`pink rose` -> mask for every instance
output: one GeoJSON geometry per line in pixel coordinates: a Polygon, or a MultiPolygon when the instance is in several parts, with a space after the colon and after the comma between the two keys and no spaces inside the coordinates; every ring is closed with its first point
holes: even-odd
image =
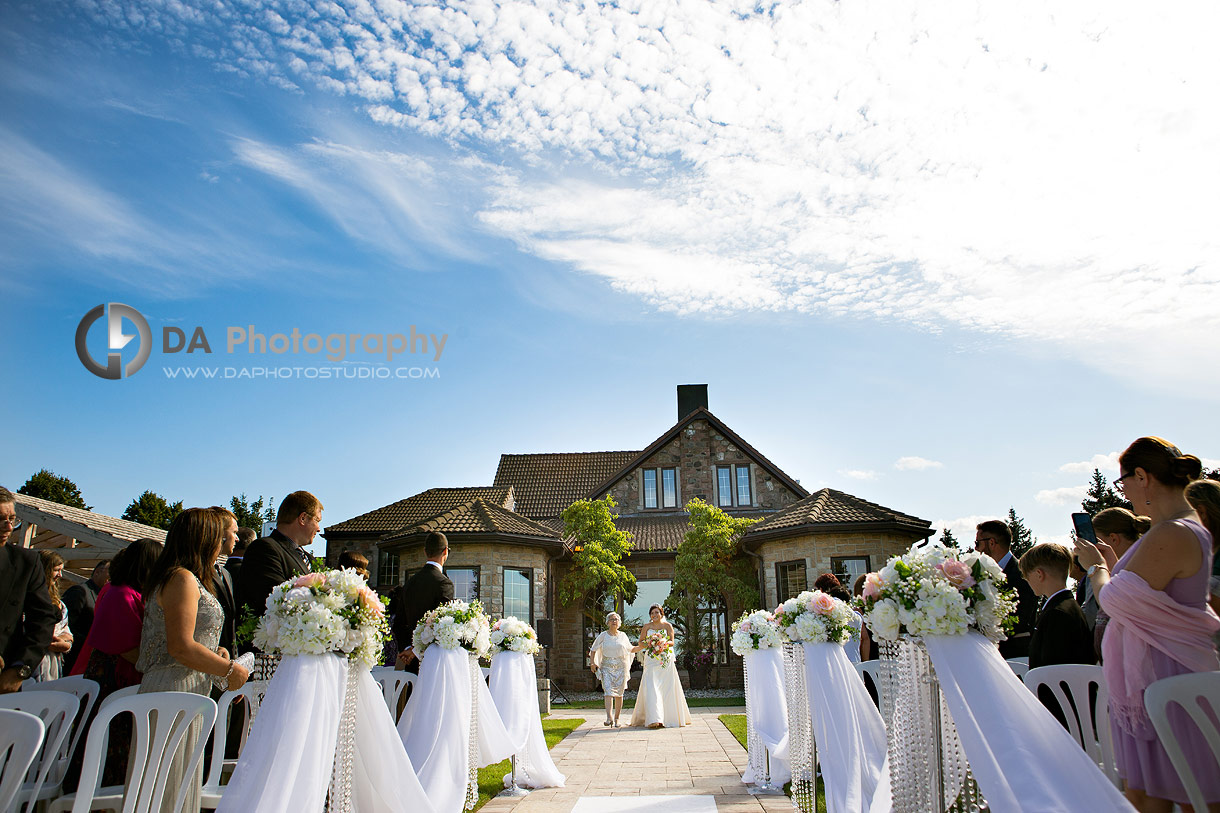
{"type": "Polygon", "coordinates": [[[958,560],[947,560],[937,565],[937,567],[955,587],[966,588],[973,587],[976,582],[972,575],[970,566],[958,560]]]}
{"type": "Polygon", "coordinates": [[[322,586],[325,582],[323,575],[318,573],[309,573],[301,576],[296,579],[293,585],[295,587],[301,587],[310,588],[322,586]]]}
{"type": "Polygon", "coordinates": [[[381,616],[384,612],[384,608],[375,592],[367,587],[362,587],[358,593],[358,602],[361,607],[371,612],[376,616],[381,616]]]}
{"type": "Polygon", "coordinates": [[[835,606],[835,600],[828,594],[821,592],[817,592],[814,597],[811,603],[812,605],[811,609],[815,612],[826,615],[832,612],[835,606]]]}
{"type": "Polygon", "coordinates": [[[862,591],[862,597],[866,599],[875,599],[881,596],[883,585],[879,573],[873,572],[867,574],[865,580],[862,591]]]}

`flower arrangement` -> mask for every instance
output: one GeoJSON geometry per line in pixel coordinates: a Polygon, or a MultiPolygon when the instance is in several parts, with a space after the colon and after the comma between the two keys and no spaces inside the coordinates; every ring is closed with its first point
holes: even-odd
{"type": "Polygon", "coordinates": [[[446,649],[464,649],[481,658],[490,655],[490,640],[489,619],[480,601],[468,602],[455,600],[440,606],[426,614],[413,631],[413,646],[416,654],[421,657],[431,645],[436,644],[446,649]]]}
{"type": "Polygon", "coordinates": [[[743,656],[748,652],[762,649],[777,648],[783,644],[783,634],[773,615],[763,609],[744,613],[738,621],[734,623],[730,644],[736,654],[743,656]]]}
{"type": "Polygon", "coordinates": [[[853,612],[847,603],[819,590],[806,591],[784,602],[775,610],[774,618],[782,631],[791,641],[811,643],[830,643],[843,644],[858,636],[858,630],[852,626],[853,612]]]}
{"type": "Polygon", "coordinates": [[[490,628],[489,640],[494,654],[501,652],[519,652],[530,655],[535,655],[541,650],[535,630],[527,623],[514,617],[510,616],[496,621],[490,628]]]}
{"type": "Polygon", "coordinates": [[[880,572],[868,574],[864,583],[860,605],[871,632],[879,639],[896,640],[903,634],[918,637],[928,635],[962,635],[973,627],[994,643],[1006,638],[1004,631],[1015,624],[1016,590],[1005,587],[1004,573],[990,556],[975,552],[962,553],[932,544],[922,548],[913,548],[904,555],[891,558],[880,572]]]}
{"type": "Polygon", "coordinates": [[[652,630],[644,638],[644,645],[643,654],[659,661],[662,666],[667,667],[674,661],[674,647],[673,642],[664,630],[652,630]]]}
{"type": "Polygon", "coordinates": [[[379,665],[384,643],[389,638],[384,606],[377,595],[354,569],[310,573],[276,585],[267,599],[266,610],[254,631],[253,643],[262,650],[287,655],[341,654],[370,668],[379,665]]]}

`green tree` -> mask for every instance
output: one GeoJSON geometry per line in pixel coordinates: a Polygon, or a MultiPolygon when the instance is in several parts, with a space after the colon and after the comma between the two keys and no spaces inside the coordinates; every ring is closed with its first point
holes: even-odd
{"type": "Polygon", "coordinates": [[[1037,542],[1032,533],[1021,518],[1017,515],[1014,508],[1010,507],[1007,519],[1012,537],[1011,551],[1013,556],[1018,559],[1037,542]]]}
{"type": "Polygon", "coordinates": [[[959,547],[958,541],[948,526],[946,526],[943,530],[941,535],[938,540],[938,541],[942,546],[955,549],[959,547]]]}
{"type": "Polygon", "coordinates": [[[266,501],[266,507],[264,507],[264,499],[261,495],[254,502],[248,502],[246,495],[243,493],[238,496],[231,497],[230,508],[236,517],[239,528],[246,527],[253,529],[257,533],[261,533],[264,522],[274,521],[276,515],[273,498],[266,501]]]}
{"type": "Polygon", "coordinates": [[[1094,469],[1086,496],[1081,505],[1082,511],[1092,516],[1107,508],[1116,507],[1131,509],[1131,503],[1121,496],[1111,485],[1098,469],[1094,469]]]}
{"type": "Polygon", "coordinates": [[[635,600],[637,589],[635,576],[621,564],[621,560],[631,552],[631,535],[617,528],[614,523],[616,503],[611,496],[607,496],[601,500],[578,500],[562,512],[565,543],[573,546],[572,566],[559,585],[559,599],[565,606],[580,598],[609,594],[629,602],[635,600]]]}
{"type": "Polygon", "coordinates": [[[32,475],[18,491],[18,493],[81,509],[91,510],[91,506],[86,505],[77,485],[66,477],[60,476],[49,470],[44,468],[32,475]]]}
{"type": "Polygon", "coordinates": [[[183,509],[183,500],[170,503],[163,497],[149,490],[147,490],[129,504],[122,515],[121,519],[140,523],[165,530],[169,528],[173,520],[183,509]]]}
{"type": "Polygon", "coordinates": [[[679,608],[685,617],[683,645],[687,656],[703,651],[704,645],[702,632],[698,617],[698,607],[705,602],[715,606],[729,600],[742,607],[755,608],[760,605],[757,571],[741,550],[741,536],[758,520],[730,516],[721,509],[696,498],[689,501],[685,507],[690,516],[690,526],[678,548],[675,561],[675,572],[667,605],[679,608]]]}

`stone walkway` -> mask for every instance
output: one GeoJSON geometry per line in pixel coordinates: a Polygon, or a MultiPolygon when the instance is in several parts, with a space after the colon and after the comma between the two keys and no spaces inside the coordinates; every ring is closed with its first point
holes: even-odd
{"type": "Polygon", "coordinates": [[[792,802],[785,796],[750,796],[740,777],[746,766],[746,752],[718,718],[721,713],[744,714],[744,707],[692,708],[692,725],[678,729],[607,728],[602,725],[603,713],[600,709],[553,710],[552,717],[588,719],[551,750],[552,758],[567,780],[564,788],[537,790],[519,799],[494,798],[481,809],[482,813],[569,813],[580,797],[682,795],[713,796],[718,813],[792,813],[792,802]]]}

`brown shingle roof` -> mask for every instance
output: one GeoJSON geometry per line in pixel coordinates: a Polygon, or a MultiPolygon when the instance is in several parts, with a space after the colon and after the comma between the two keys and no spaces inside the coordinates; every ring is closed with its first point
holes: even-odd
{"type": "Polygon", "coordinates": [[[931,532],[930,522],[833,489],[824,488],[774,514],[751,528],[746,535],[747,543],[756,538],[804,527],[861,525],[882,526],[926,535],[931,532]]]}
{"type": "Polygon", "coordinates": [[[360,533],[381,535],[409,527],[475,499],[484,499],[490,503],[504,507],[512,507],[513,489],[497,485],[488,487],[434,488],[328,527],[326,533],[360,533]]]}
{"type": "Polygon", "coordinates": [[[450,537],[460,537],[466,535],[493,535],[537,538],[541,544],[548,542],[559,545],[558,535],[550,528],[481,498],[476,498],[407,528],[388,534],[382,539],[383,543],[400,542],[414,536],[421,536],[433,531],[439,531],[450,537]]]}
{"type": "Polygon", "coordinates": [[[557,517],[574,501],[588,497],[598,485],[640,454],[636,451],[608,451],[603,452],[548,453],[534,454],[502,454],[494,481],[495,486],[512,487],[516,503],[514,511],[534,519],[557,517]]]}
{"type": "MultiPolygon", "coordinates": [[[[64,521],[66,524],[79,526],[81,530],[93,531],[123,541],[130,542],[142,538],[149,538],[163,542],[167,533],[162,529],[101,514],[22,494],[15,494],[18,515],[25,519],[24,514],[29,513],[36,524],[40,524],[37,514],[50,515],[64,521]],[[23,512],[21,507],[28,507],[31,511],[23,512]]],[[[70,536],[70,529],[64,529],[61,533],[70,536]]]]}

